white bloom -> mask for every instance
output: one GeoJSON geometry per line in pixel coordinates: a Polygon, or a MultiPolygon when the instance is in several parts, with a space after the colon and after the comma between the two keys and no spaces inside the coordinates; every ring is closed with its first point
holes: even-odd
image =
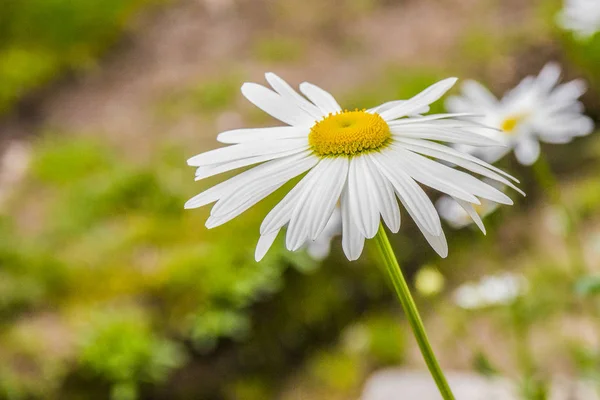
{"type": "Polygon", "coordinates": [[[527,289],[527,282],[523,276],[506,273],[501,275],[489,276],[484,277],[478,282],[463,284],[454,291],[453,296],[454,302],[460,307],[466,309],[475,309],[488,307],[498,305],[505,305],[510,303],[523,294],[527,289]]]}
{"type": "Polygon", "coordinates": [[[339,207],[336,207],[331,217],[323,230],[319,235],[316,240],[312,241],[307,244],[307,252],[314,260],[320,261],[326,258],[330,252],[332,239],[341,234],[342,232],[342,222],[341,211],[339,207]]]}
{"type": "Polygon", "coordinates": [[[435,142],[439,141],[472,145],[498,145],[495,141],[472,131],[480,126],[470,121],[456,119],[466,114],[444,114],[414,117],[443,95],[456,82],[455,78],[447,79],[433,85],[407,101],[393,101],[369,110],[344,111],[330,93],[307,82],[300,84],[302,96],[276,75],[267,72],[266,78],[274,90],[254,83],[247,83],[242,86],[243,95],[259,108],[290,126],[231,130],[220,134],[217,140],[233,145],[203,153],[189,159],[188,164],[197,168],[196,180],[255,164],[261,164],[206,190],[188,201],[184,207],[194,208],[215,202],[205,226],[212,228],[231,220],[285,184],[289,180],[306,173],[299,183],[268,213],[260,228],[260,237],[256,251],[256,260],[262,259],[283,227],[287,227],[286,247],[293,251],[318,238],[326,226],[338,202],[341,210],[343,249],[349,260],[356,260],[362,252],[365,238],[373,238],[377,233],[381,217],[392,232],[398,232],[400,225],[399,200],[433,248],[444,258],[447,254],[447,245],[438,213],[418,182],[471,204],[480,204],[480,198],[511,205],[511,199],[502,192],[467,173],[447,166],[432,159],[437,158],[517,189],[506,177],[515,180],[502,171],[476,158],[435,142]]]}
{"type": "Polygon", "coordinates": [[[565,30],[573,31],[579,38],[584,39],[588,38],[600,31],[600,1],[596,0],[565,0],[563,8],[557,17],[558,24],[565,30]]]}
{"type": "Polygon", "coordinates": [[[531,165],[538,159],[540,152],[540,141],[551,143],[566,143],[575,137],[584,136],[592,132],[594,124],[590,118],[582,114],[583,106],[577,99],[586,91],[586,85],[582,80],[575,80],[562,84],[558,84],[562,72],[557,64],[551,63],[546,65],[537,77],[527,77],[516,87],[507,93],[501,100],[497,100],[485,87],[475,81],[467,81],[462,86],[462,95],[449,97],[446,103],[447,109],[452,112],[475,112],[481,114],[480,122],[498,129],[498,131],[483,130],[479,132],[504,143],[506,147],[487,148],[461,147],[462,151],[467,151],[489,162],[493,163],[513,149],[520,164],[531,165]]]}

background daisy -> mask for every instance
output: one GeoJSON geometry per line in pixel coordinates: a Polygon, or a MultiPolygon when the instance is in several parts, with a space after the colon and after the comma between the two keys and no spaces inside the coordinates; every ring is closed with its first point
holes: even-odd
{"type": "Polygon", "coordinates": [[[540,142],[555,143],[567,143],[574,138],[587,135],[593,131],[594,125],[591,119],[583,114],[583,106],[578,99],[586,90],[586,84],[581,80],[574,80],[567,83],[559,84],[561,70],[556,63],[548,63],[538,75],[526,77],[513,89],[508,92],[499,100],[495,97],[480,83],[473,81],[467,81],[461,85],[461,95],[449,97],[446,101],[446,108],[451,112],[464,112],[468,110],[481,114],[479,121],[488,126],[495,127],[497,131],[484,130],[480,132],[505,144],[505,147],[486,148],[460,147],[461,150],[467,151],[489,162],[493,163],[512,150],[518,161],[524,165],[533,165],[540,155],[540,142]]]}
{"type": "Polygon", "coordinates": [[[558,24],[565,30],[573,31],[578,38],[586,39],[600,31],[600,3],[596,0],[565,0],[563,8],[557,17],[558,24]]]}

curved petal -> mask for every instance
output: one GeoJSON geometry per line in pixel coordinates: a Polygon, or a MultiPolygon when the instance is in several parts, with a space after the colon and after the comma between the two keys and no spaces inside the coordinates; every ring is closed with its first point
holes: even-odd
{"type": "Polygon", "coordinates": [[[529,137],[523,137],[517,144],[515,148],[515,155],[518,161],[523,165],[529,166],[534,164],[537,160],[539,156],[541,151],[539,142],[535,138],[529,137]]]}
{"type": "Polygon", "coordinates": [[[326,115],[330,113],[336,113],[342,110],[342,109],[332,95],[326,91],[315,85],[307,82],[302,82],[299,87],[302,93],[309,99],[326,115]]]}
{"type": "Polygon", "coordinates": [[[242,93],[250,102],[268,114],[281,121],[293,126],[309,126],[314,124],[315,120],[312,116],[292,102],[269,89],[261,85],[254,83],[244,83],[241,89],[242,93]]]}
{"type": "Polygon", "coordinates": [[[260,237],[255,250],[255,259],[257,262],[262,260],[274,242],[280,231],[281,230],[276,230],[276,231],[262,235],[260,237]]]}
{"type": "Polygon", "coordinates": [[[424,227],[428,232],[435,236],[442,232],[441,223],[437,211],[423,190],[408,174],[398,167],[393,158],[389,156],[386,152],[382,152],[373,157],[374,161],[393,186],[399,198],[414,219],[418,220],[420,225],[424,227]]]}
{"type": "Polygon", "coordinates": [[[287,126],[282,126],[280,127],[252,128],[250,129],[236,129],[222,132],[217,136],[217,140],[222,143],[231,144],[235,144],[263,140],[276,140],[294,138],[300,138],[307,137],[311,130],[305,127],[287,126]]]}
{"type": "Polygon", "coordinates": [[[375,198],[373,180],[367,162],[367,158],[359,156],[352,159],[350,163],[350,167],[348,175],[348,202],[352,211],[352,215],[355,224],[366,238],[371,238],[376,235],[379,225],[379,206],[377,198],[375,198]]]}
{"type": "Polygon", "coordinates": [[[365,237],[360,232],[360,231],[353,221],[351,206],[348,201],[348,192],[347,185],[342,194],[341,201],[342,223],[342,246],[344,253],[348,259],[348,260],[353,261],[358,259],[362,253],[364,246],[365,237]]]}
{"type": "Polygon", "coordinates": [[[385,120],[388,121],[414,113],[417,110],[429,105],[437,100],[447,92],[456,82],[458,78],[448,78],[432,85],[410,99],[399,105],[383,112],[379,115],[385,120]]]}
{"type": "Polygon", "coordinates": [[[310,115],[316,120],[320,119],[326,115],[316,106],[297,93],[290,85],[274,73],[269,72],[265,74],[266,79],[276,92],[288,99],[310,115]]]}

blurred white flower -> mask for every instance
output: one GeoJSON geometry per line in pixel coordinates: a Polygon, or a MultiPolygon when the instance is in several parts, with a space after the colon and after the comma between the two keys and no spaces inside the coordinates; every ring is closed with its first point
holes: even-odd
{"type": "Polygon", "coordinates": [[[563,8],[557,17],[558,24],[565,30],[573,31],[576,36],[581,39],[587,39],[600,31],[600,1],[596,0],[565,0],[563,8]]]}
{"type": "Polygon", "coordinates": [[[445,103],[449,112],[463,112],[467,110],[481,114],[480,122],[497,129],[496,131],[484,130],[479,132],[504,143],[507,147],[497,147],[475,148],[471,146],[460,146],[459,150],[469,152],[491,163],[495,162],[513,149],[518,161],[524,165],[532,165],[538,159],[540,152],[540,141],[550,143],[567,143],[575,137],[584,136],[592,132],[594,127],[592,119],[582,114],[584,106],[577,100],[586,90],[586,84],[581,80],[575,80],[562,84],[558,84],[562,72],[557,64],[549,63],[542,70],[538,76],[529,76],[522,80],[519,85],[510,91],[500,100],[495,97],[482,85],[474,81],[466,81],[462,86],[462,96],[450,96],[445,103]]]}
{"type": "Polygon", "coordinates": [[[493,275],[487,276],[476,282],[463,284],[454,291],[453,298],[455,304],[464,309],[476,309],[500,305],[505,305],[509,304],[527,291],[527,281],[523,276],[509,273],[505,273],[500,275],[493,275]]]}
{"type": "Polygon", "coordinates": [[[207,229],[217,227],[233,219],[296,177],[305,175],[267,215],[260,228],[260,236],[255,253],[256,260],[262,259],[282,229],[287,227],[286,244],[288,250],[295,251],[318,239],[330,220],[338,203],[341,211],[342,229],[342,247],[349,260],[355,260],[362,254],[365,239],[376,236],[382,220],[392,232],[398,232],[400,225],[399,200],[432,247],[440,256],[447,257],[448,249],[438,212],[418,182],[471,204],[480,204],[480,198],[503,204],[514,204],[507,195],[475,177],[471,173],[492,179],[518,190],[509,179],[516,180],[501,170],[474,157],[438,143],[443,142],[486,146],[497,145],[496,141],[475,132],[481,130],[480,124],[464,119],[474,115],[469,113],[414,116],[424,112],[454,85],[456,78],[442,80],[408,100],[392,101],[368,110],[343,110],[331,94],[312,84],[305,82],[300,85],[301,95],[274,73],[266,73],[266,78],[272,89],[253,83],[245,83],[241,89],[244,96],[259,108],[288,125],[265,128],[232,130],[220,133],[217,139],[228,146],[199,154],[189,159],[188,164],[197,168],[196,181],[260,163],[186,201],[185,208],[196,208],[215,202],[206,224],[207,229]],[[440,161],[449,162],[461,167],[468,172],[444,166],[440,161]]]}
{"type": "Polygon", "coordinates": [[[330,252],[332,239],[342,234],[342,219],[340,207],[336,207],[330,219],[321,233],[316,240],[310,241],[307,245],[307,252],[314,260],[320,261],[326,258],[330,252]]]}

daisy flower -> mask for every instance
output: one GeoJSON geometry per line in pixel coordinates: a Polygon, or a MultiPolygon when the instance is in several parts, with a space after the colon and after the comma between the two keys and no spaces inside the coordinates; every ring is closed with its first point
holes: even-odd
{"type": "Polygon", "coordinates": [[[275,74],[267,73],[266,79],[273,89],[254,83],[245,83],[241,89],[243,95],[257,107],[288,125],[264,128],[230,130],[219,134],[216,140],[231,145],[194,156],[188,160],[188,165],[197,167],[196,180],[244,167],[259,164],[195,196],[186,203],[185,208],[196,208],[215,202],[206,224],[206,228],[214,228],[231,220],[296,177],[305,175],[266,216],[261,226],[255,257],[259,261],[270,248],[281,229],[286,227],[286,248],[294,252],[319,237],[325,228],[339,202],[342,225],[342,247],[348,260],[355,260],[362,254],[365,238],[372,238],[377,234],[381,217],[391,232],[398,232],[401,221],[398,199],[435,251],[443,257],[447,256],[448,249],[438,213],[418,182],[473,205],[480,205],[480,198],[503,204],[512,204],[511,199],[502,192],[466,172],[452,168],[435,160],[443,160],[516,189],[508,174],[474,157],[438,143],[445,142],[477,146],[495,146],[497,142],[473,131],[480,129],[480,124],[459,118],[471,115],[462,113],[415,116],[428,110],[429,104],[437,100],[455,84],[456,77],[440,81],[406,101],[392,101],[368,110],[343,110],[329,92],[309,83],[300,84],[301,95],[275,74]]]}
{"type": "Polygon", "coordinates": [[[527,280],[522,276],[509,273],[487,276],[476,282],[463,284],[454,291],[453,296],[454,303],[460,307],[466,309],[478,309],[492,306],[505,305],[512,303],[517,298],[525,293],[527,289],[527,280]]]}
{"type": "Polygon", "coordinates": [[[573,31],[577,37],[584,39],[588,38],[600,31],[600,2],[597,0],[566,0],[564,4],[563,8],[557,17],[557,22],[563,29],[573,31]]]}
{"type": "Polygon", "coordinates": [[[590,118],[582,114],[584,106],[577,100],[586,90],[586,84],[580,80],[575,80],[562,84],[558,84],[561,73],[560,67],[553,63],[548,63],[537,77],[530,76],[521,81],[519,85],[510,91],[499,101],[485,87],[474,81],[466,81],[462,86],[462,95],[449,97],[446,102],[447,109],[451,112],[475,112],[481,114],[479,121],[485,125],[497,128],[497,131],[484,130],[479,132],[504,143],[505,147],[486,148],[460,147],[460,150],[468,152],[492,163],[513,150],[518,161],[524,165],[532,165],[538,159],[540,152],[540,141],[550,143],[567,143],[575,137],[584,136],[592,132],[594,124],[590,118]]]}

